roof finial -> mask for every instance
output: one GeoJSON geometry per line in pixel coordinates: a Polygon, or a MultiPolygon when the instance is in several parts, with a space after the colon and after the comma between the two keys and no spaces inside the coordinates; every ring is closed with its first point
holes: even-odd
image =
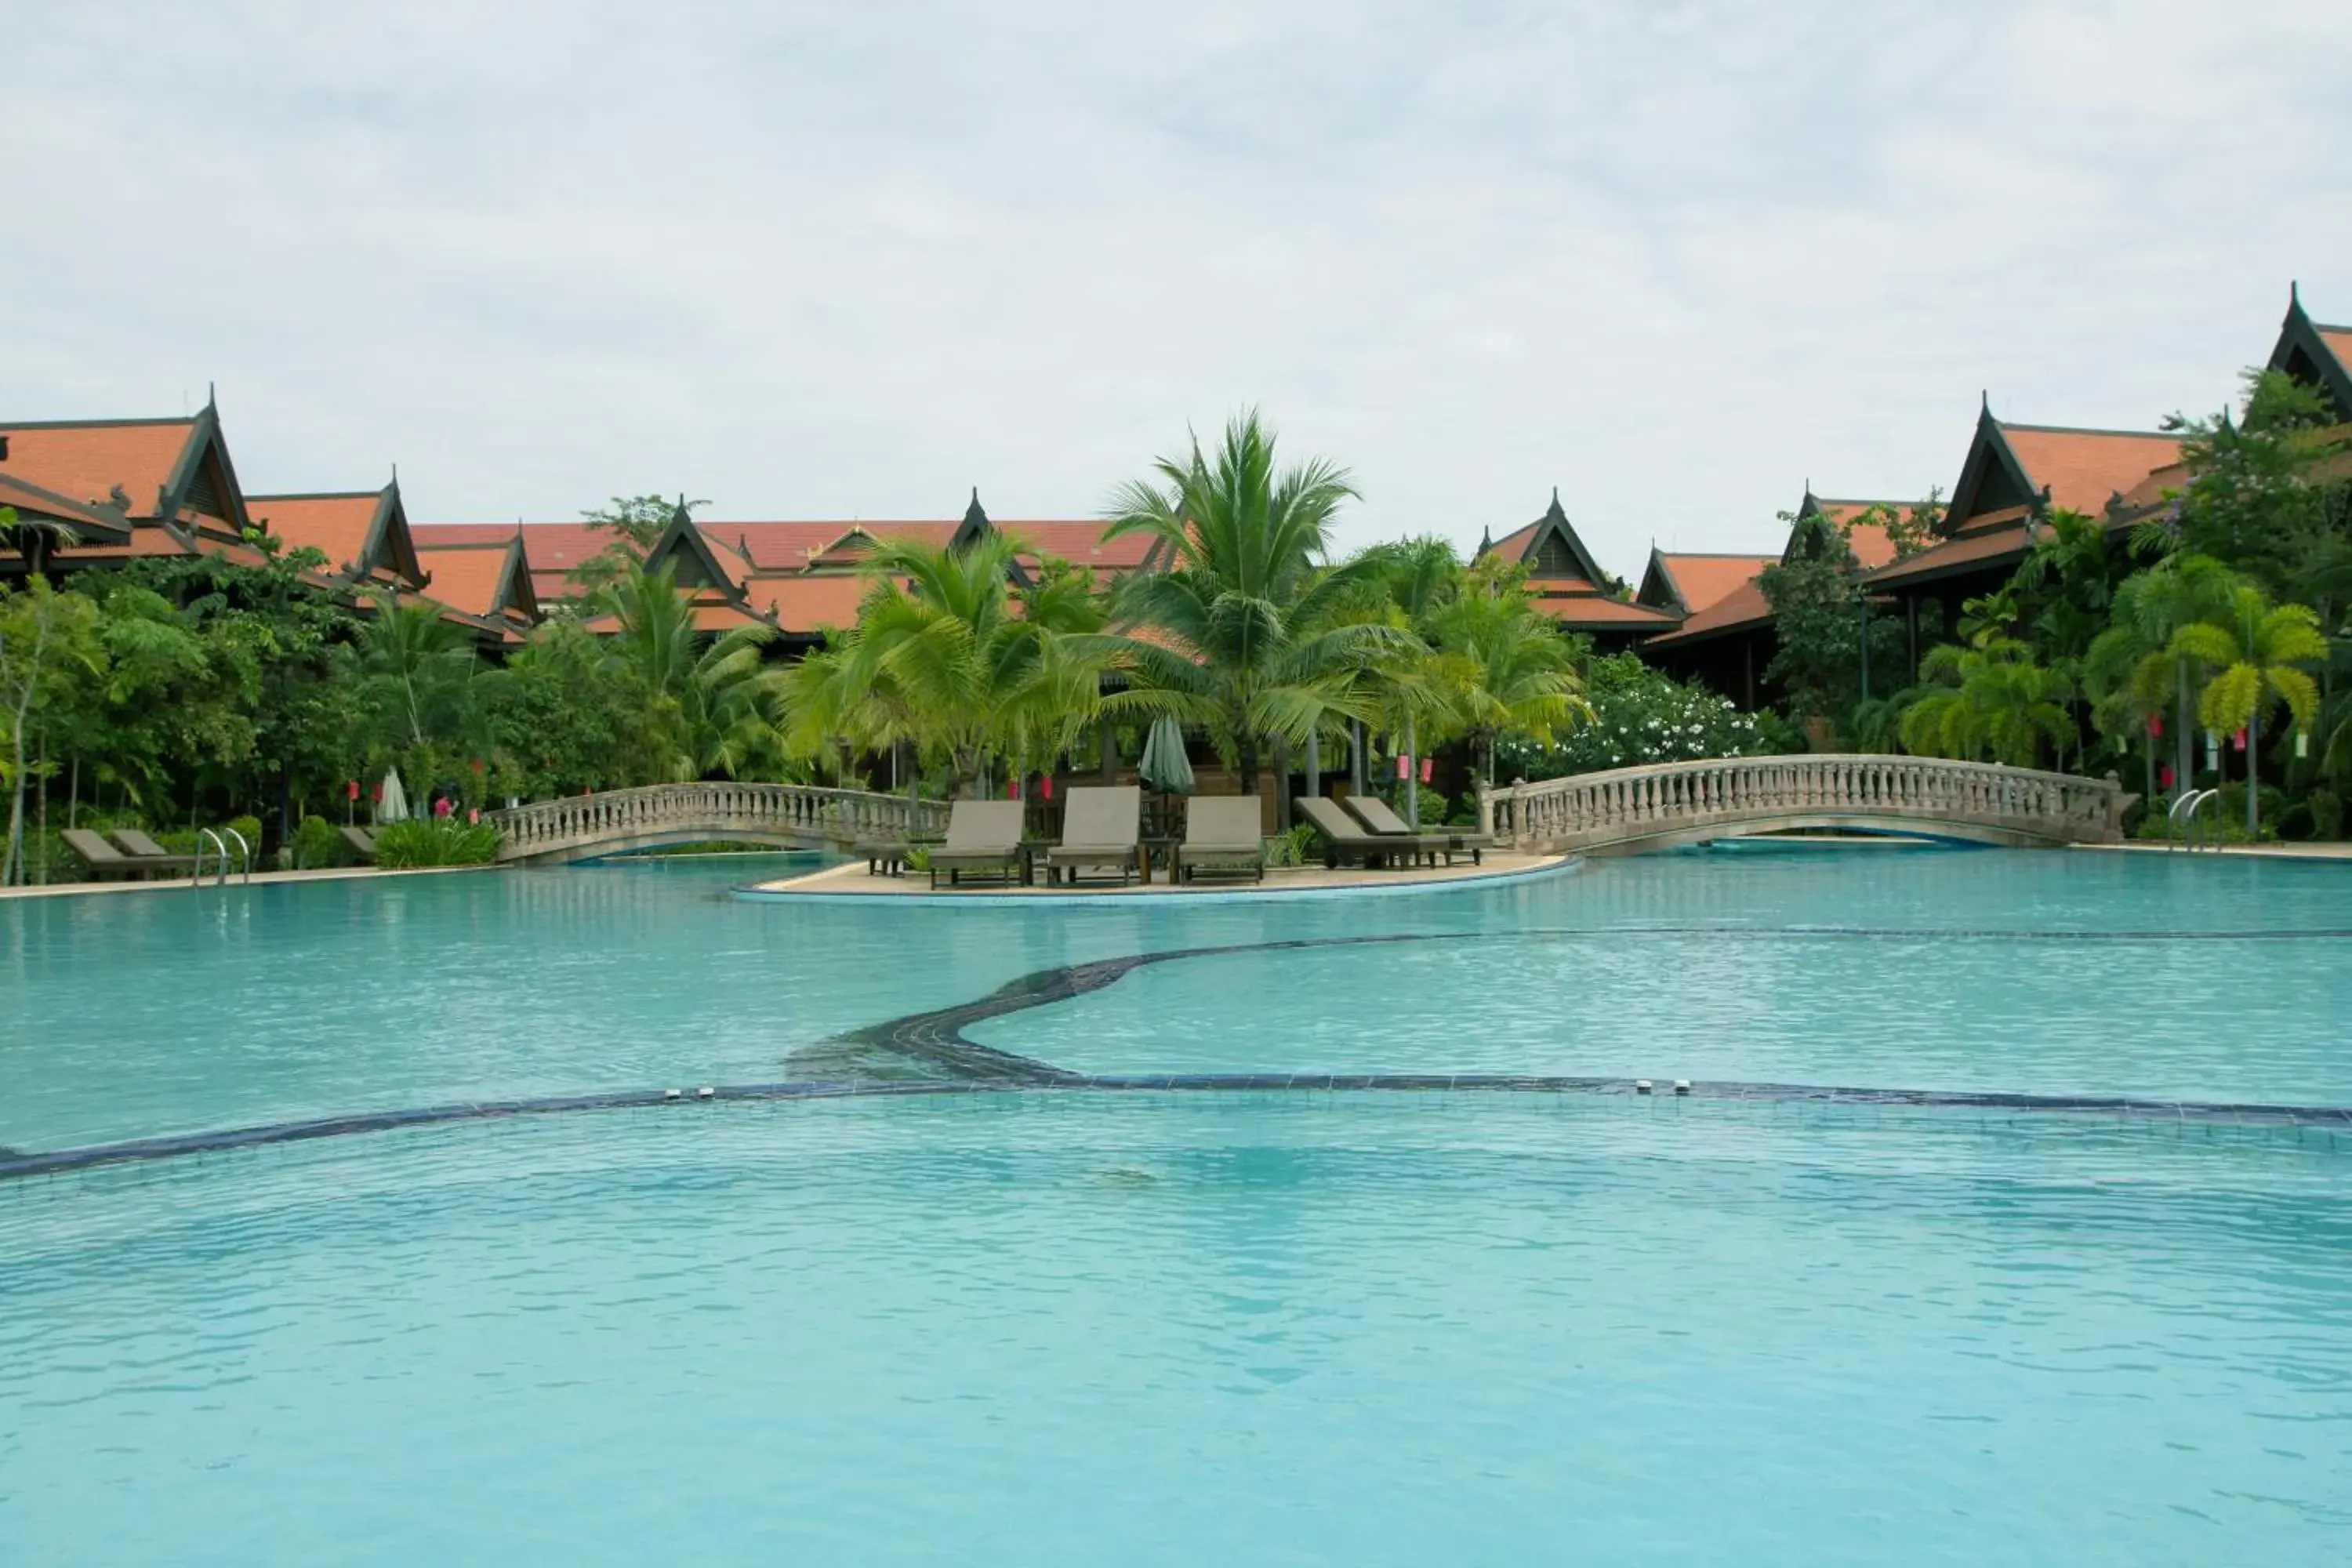
{"type": "Polygon", "coordinates": [[[1483,528],[1481,540],[1476,554],[1479,558],[1492,552],[1493,546],[1490,525],[1483,528]]]}
{"type": "Polygon", "coordinates": [[[216,386],[215,383],[208,379],[207,385],[207,403],[206,406],[208,411],[215,410],[216,405],[216,386]]]}

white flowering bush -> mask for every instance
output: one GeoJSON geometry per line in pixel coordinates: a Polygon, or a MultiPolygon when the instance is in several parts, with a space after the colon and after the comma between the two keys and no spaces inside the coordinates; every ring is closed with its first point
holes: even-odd
{"type": "Polygon", "coordinates": [[[1547,747],[1523,737],[1504,737],[1496,744],[1495,777],[1501,782],[1521,777],[1530,781],[1626,766],[1728,756],[1763,754],[1784,749],[1780,724],[1774,716],[1742,713],[1729,701],[1700,685],[1679,682],[1627,654],[1592,659],[1587,673],[1586,693],[1596,717],[1547,747]]]}

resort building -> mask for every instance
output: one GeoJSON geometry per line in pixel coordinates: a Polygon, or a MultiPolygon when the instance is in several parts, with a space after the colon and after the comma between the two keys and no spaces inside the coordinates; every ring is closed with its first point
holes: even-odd
{"type": "MultiPolygon", "coordinates": [[[[1023,547],[1013,568],[1017,584],[1031,581],[1047,557],[1066,561],[1106,584],[1129,573],[1157,567],[1156,544],[1139,534],[1107,540],[1108,524],[1098,520],[992,520],[974,492],[961,519],[700,521],[679,506],[644,557],[648,570],[667,569],[693,608],[697,628],[716,633],[752,624],[772,627],[787,652],[818,646],[826,632],[853,626],[866,586],[865,568],[873,550],[886,542],[950,546],[992,531],[1009,535],[1023,547]]],[[[523,539],[535,574],[534,592],[541,604],[578,595],[577,568],[615,544],[615,534],[580,524],[527,523],[499,529],[494,525],[424,525],[419,532],[428,554],[445,546],[523,539]]]]}
{"type": "Polygon", "coordinates": [[[1895,548],[1877,517],[1906,510],[1906,503],[1880,500],[1818,498],[1808,486],[1790,519],[1792,523],[1780,552],[1773,556],[1703,558],[1724,564],[1711,571],[1676,564],[1702,558],[1668,556],[1656,552],[1641,595],[1645,603],[1663,603],[1665,587],[1653,588],[1653,581],[1696,581],[1715,590],[1680,617],[1680,626],[1641,645],[1643,658],[1680,678],[1696,679],[1750,710],[1770,700],[1763,677],[1778,648],[1772,609],[1759,579],[1767,566],[1789,561],[1820,537],[1814,522],[1822,521],[1844,531],[1849,547],[1865,572],[1893,562],[1895,548]],[[1724,587],[1738,562],[1754,563],[1739,580],[1724,587]]]}
{"type": "Polygon", "coordinates": [[[2303,309],[2298,286],[2291,285],[2289,307],[2267,366],[2320,388],[2329,396],[2338,417],[2352,423],[2352,327],[2315,323],[2303,309]]]}
{"type": "Polygon", "coordinates": [[[2032,425],[2001,421],[1992,414],[1987,402],[1981,411],[1935,545],[1868,574],[1869,587],[1887,596],[1906,620],[1914,647],[1955,637],[1960,603],[2001,588],[2036,542],[2052,511],[2063,509],[2104,521],[2115,534],[2126,531],[2135,512],[2126,496],[2142,489],[2151,475],[2179,462],[2180,443],[2173,436],[2152,432],[2032,425]]]}
{"type": "Polygon", "coordinates": [[[1636,601],[1596,561],[1568,519],[1555,488],[1549,507],[1539,518],[1499,540],[1484,537],[1474,559],[1492,557],[1525,565],[1528,573],[1528,588],[1538,611],[1555,620],[1564,630],[1587,634],[1602,652],[1622,651],[1657,633],[1672,629],[1681,618],[1672,610],[1636,601]]]}
{"type": "Polygon", "coordinates": [[[117,564],[142,555],[193,555],[206,550],[250,553],[243,540],[249,521],[215,409],[210,403],[198,415],[176,418],[47,421],[0,425],[0,503],[16,509],[21,524],[14,560],[0,557],[0,573],[67,573],[86,565],[117,564]]]}

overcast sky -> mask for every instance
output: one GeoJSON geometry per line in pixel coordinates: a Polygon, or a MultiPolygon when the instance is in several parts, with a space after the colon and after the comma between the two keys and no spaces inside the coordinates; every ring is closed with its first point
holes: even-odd
{"type": "Polygon", "coordinates": [[[0,418],[179,414],[214,380],[242,480],[252,491],[373,487],[395,460],[417,521],[566,519],[613,492],[689,489],[716,518],[953,516],[973,484],[998,517],[1091,515],[1112,484],[1244,404],[1262,405],[1290,448],[1347,462],[1363,490],[1345,541],[1436,531],[1466,544],[1535,518],[1554,487],[1604,564],[1636,574],[1649,545],[1769,550],[1808,478],[1822,494],[1912,497],[1956,478],[1982,387],[2006,418],[2148,427],[2168,410],[2214,408],[2271,343],[2294,277],[2321,320],[2352,320],[2352,4],[1549,4],[606,5],[50,5],[5,0],[9,100],[0,175],[0,418]]]}

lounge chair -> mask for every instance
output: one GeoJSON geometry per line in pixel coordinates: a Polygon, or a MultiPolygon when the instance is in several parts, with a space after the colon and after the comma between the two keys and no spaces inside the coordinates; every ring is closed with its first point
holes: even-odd
{"type": "Polygon", "coordinates": [[[1253,795],[1195,797],[1187,803],[1184,837],[1175,851],[1175,872],[1178,881],[1194,881],[1202,873],[1247,875],[1263,881],[1265,862],[1259,797],[1253,795]]]}
{"type": "Polygon", "coordinates": [[[110,829],[113,839],[133,862],[152,870],[177,875],[193,875],[197,857],[175,855],[165,849],[142,830],[134,828],[110,829]]]}
{"type": "Polygon", "coordinates": [[[142,873],[148,868],[140,858],[127,856],[94,831],[70,828],[61,832],[62,841],[85,861],[95,877],[100,879],[116,879],[142,873]]]}
{"type": "Polygon", "coordinates": [[[373,862],[376,853],[375,835],[373,829],[347,826],[338,830],[341,838],[364,861],[373,862]]]}
{"type": "Polygon", "coordinates": [[[1372,833],[1393,837],[1401,842],[1409,837],[1416,841],[1424,854],[1443,854],[1450,867],[1456,853],[1469,853],[1475,865],[1482,863],[1482,849],[1492,846],[1492,840],[1475,833],[1449,830],[1421,834],[1409,827],[1386,802],[1376,795],[1349,795],[1343,805],[1372,833]]]}
{"type": "Polygon", "coordinates": [[[1325,841],[1325,865],[1336,868],[1350,858],[1368,868],[1385,864],[1395,856],[1412,853],[1416,847],[1390,836],[1372,834],[1342,810],[1337,802],[1322,796],[1297,797],[1296,809],[1325,841]]]}
{"type": "Polygon", "coordinates": [[[1026,857],[1021,842],[1024,807],[1021,801],[960,800],[953,803],[946,841],[931,850],[929,858],[930,886],[935,889],[944,870],[952,887],[968,872],[992,872],[1007,883],[1023,874],[1026,857]]]}
{"type": "Polygon", "coordinates": [[[919,847],[935,851],[942,841],[935,836],[919,837],[880,837],[856,840],[852,852],[854,857],[867,861],[869,876],[901,876],[913,852],[919,847]]]}
{"type": "Polygon", "coordinates": [[[1047,852],[1048,880],[1065,871],[1075,886],[1081,867],[1118,868],[1122,888],[1131,881],[1137,870],[1140,833],[1141,791],[1138,785],[1074,787],[1068,790],[1065,807],[1062,842],[1047,852]]]}

